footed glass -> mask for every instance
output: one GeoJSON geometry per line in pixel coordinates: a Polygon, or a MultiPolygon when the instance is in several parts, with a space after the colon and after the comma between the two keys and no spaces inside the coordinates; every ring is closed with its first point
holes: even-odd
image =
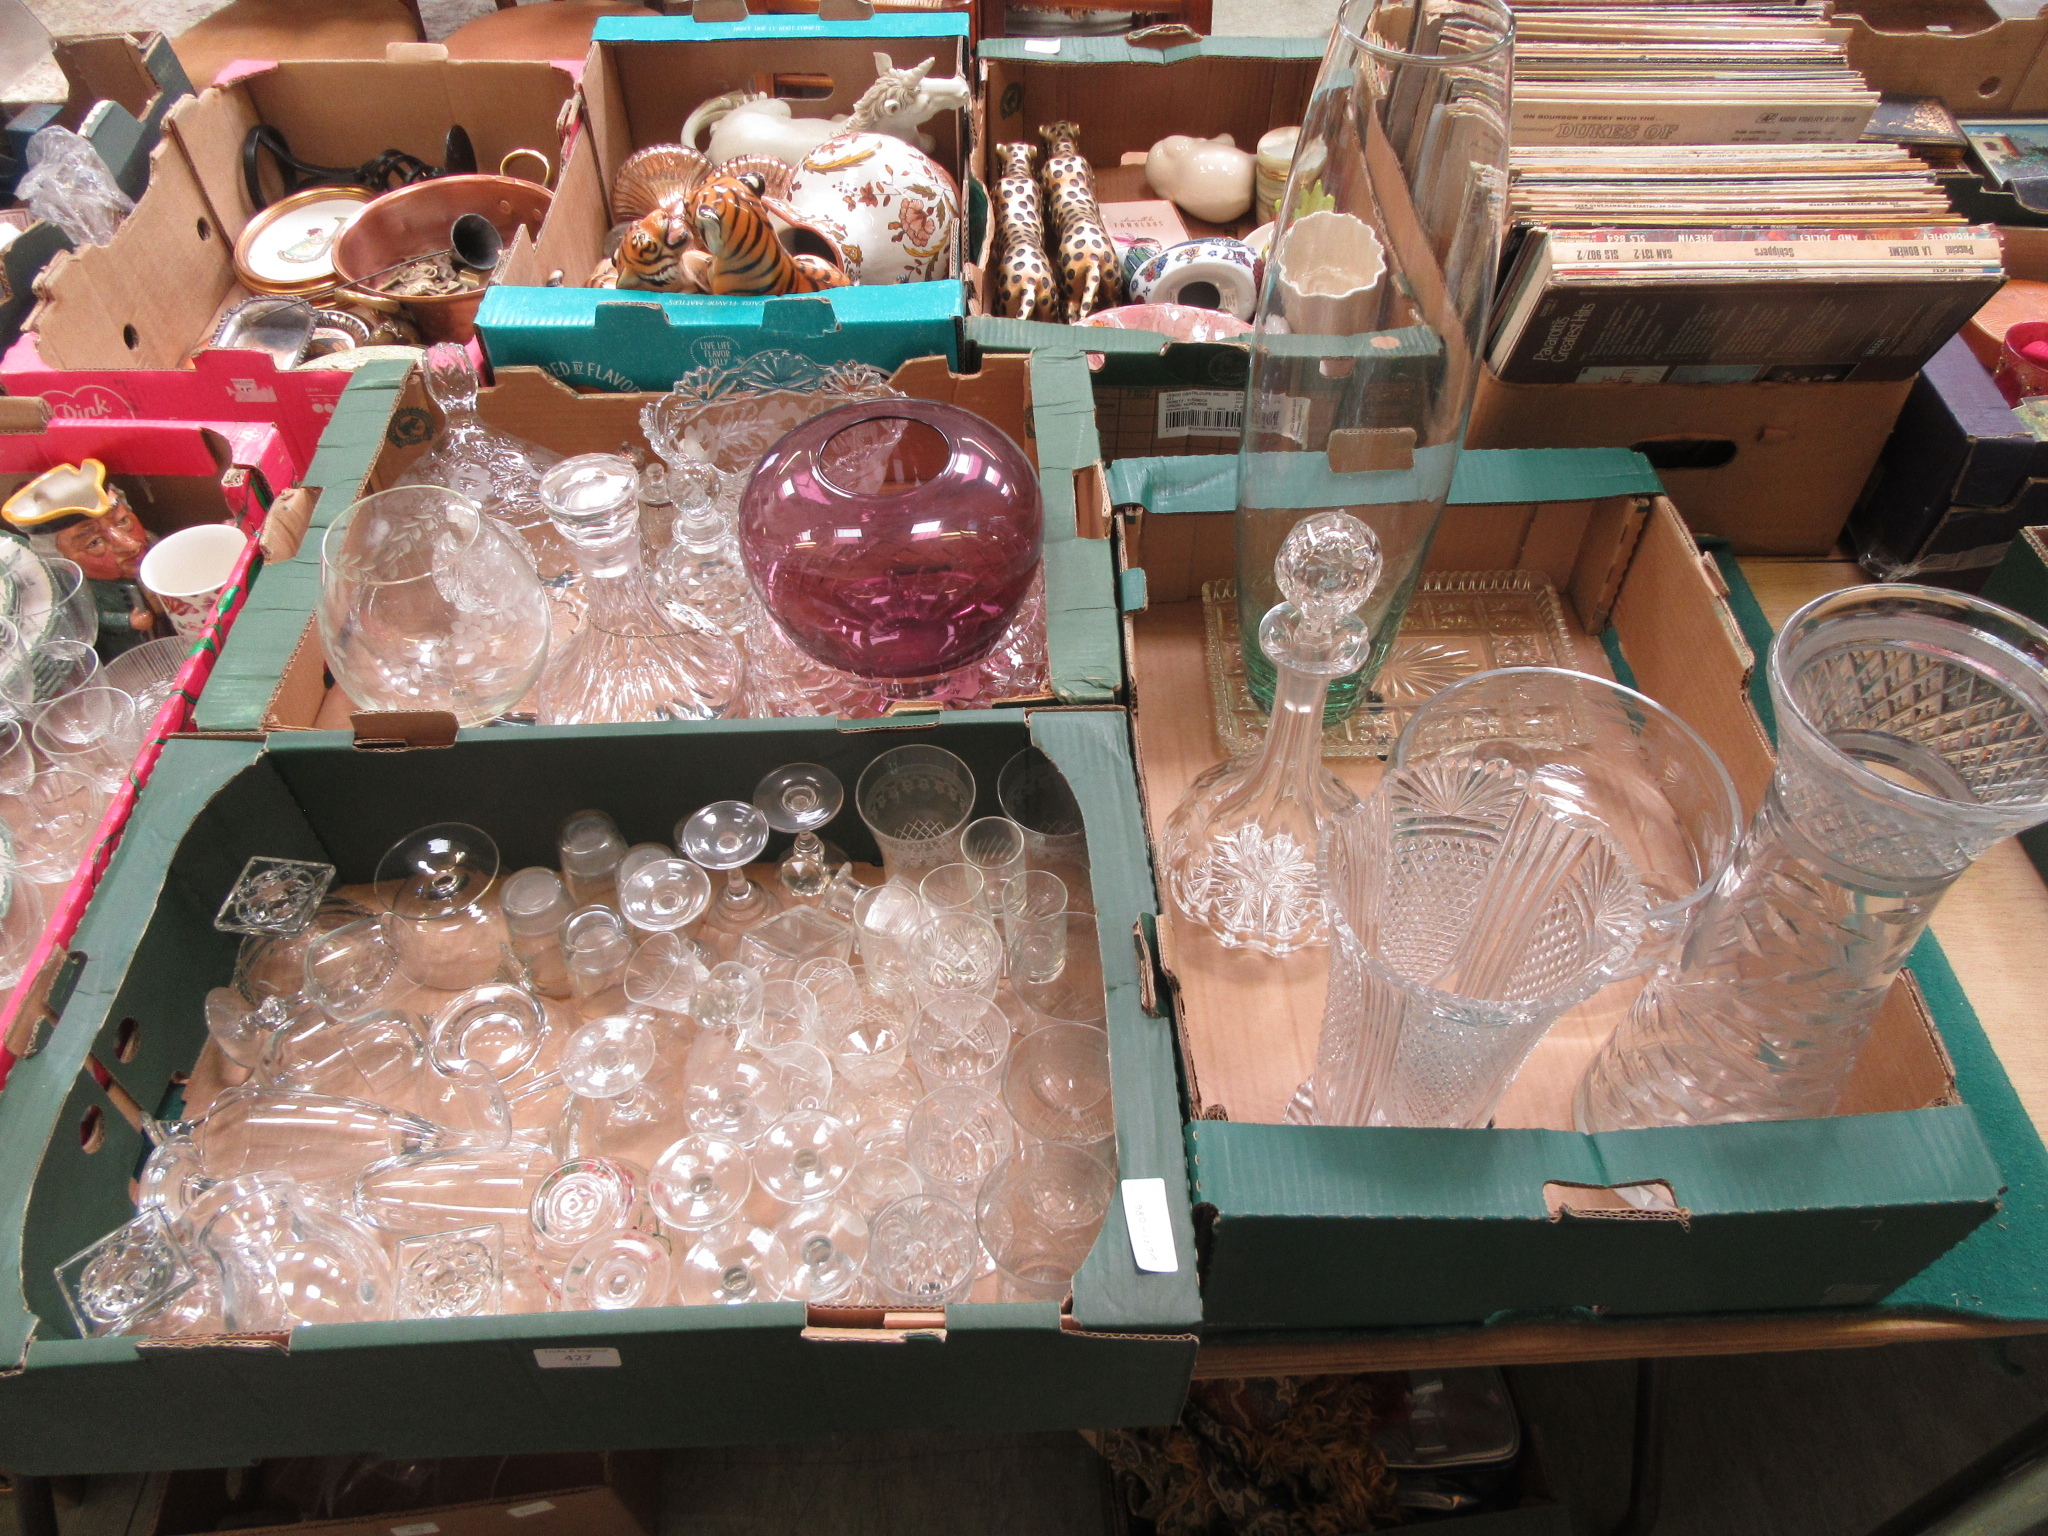
{"type": "Polygon", "coordinates": [[[533,1194],[529,1215],[534,1250],[543,1258],[571,1259],[591,1239],[630,1226],[647,1181],[647,1172],[617,1157],[591,1156],[564,1161],[543,1179],[533,1194]]]}
{"type": "Polygon", "coordinates": [[[593,1238],[572,1257],[563,1278],[562,1300],[565,1310],[615,1310],[668,1305],[671,1301],[674,1285],[672,1256],[667,1241],[659,1235],[633,1230],[617,1230],[593,1238]]]}
{"type": "Polygon", "coordinates": [[[734,1143],[714,1135],[696,1133],[675,1142],[662,1153],[653,1166],[649,1190],[652,1207],[665,1226],[681,1232],[702,1232],[721,1225],[739,1214],[752,1187],[751,1165],[746,1153],[734,1143]]]}
{"type": "Polygon", "coordinates": [[[1275,556],[1292,526],[1321,509],[1342,509],[1375,529],[1387,564],[1362,617],[1372,643],[1329,677],[1329,693],[1318,700],[1332,719],[1348,714],[1369,687],[1397,634],[1449,492],[1478,378],[1504,216],[1514,18],[1505,0],[1345,0],[1302,122],[1287,188],[1278,205],[1254,326],[1238,459],[1237,588],[1247,683],[1260,704],[1276,700],[1284,660],[1267,643],[1260,622],[1284,590],[1274,583],[1275,556]]]}
{"type": "Polygon", "coordinates": [[[1727,872],[1712,893],[1673,973],[1656,978],[1590,1065],[1575,1098],[1575,1121],[1585,1131],[1807,1117],[1832,1113],[1883,998],[1944,893],[1987,847],[2048,818],[2048,631],[2003,608],[1955,592],[1908,585],[1852,588],[1815,600],[1788,619],[1770,651],[1768,676],[1779,727],[1778,768],[1727,872]]]}
{"type": "Polygon", "coordinates": [[[764,777],[754,792],[753,803],[775,831],[796,836],[780,867],[780,879],[789,896],[801,901],[815,901],[823,895],[835,872],[847,863],[845,856],[818,837],[818,829],[835,819],[844,803],[844,791],[840,779],[828,769],[816,764],[796,763],[780,767],[764,777]]]}
{"type": "Polygon", "coordinates": [[[396,1289],[390,1261],[370,1231],[336,1212],[311,1204],[290,1177],[272,1171],[241,1177],[210,1192],[212,1214],[199,1239],[220,1266],[228,1327],[240,1333],[276,1332],[313,1324],[386,1320],[395,1314],[396,1289]]]}
{"type": "Polygon", "coordinates": [[[704,1232],[689,1249],[679,1267],[677,1286],[680,1299],[687,1304],[738,1304],[776,1299],[777,1293],[768,1273],[768,1256],[775,1242],[773,1233],[741,1217],[704,1232]]]}
{"type": "Polygon", "coordinates": [[[496,844],[482,829],[451,821],[418,829],[392,846],[380,860],[375,879],[390,916],[389,926],[401,974],[418,985],[453,991],[484,984],[497,975],[501,962],[500,922],[484,901],[497,878],[500,862],[496,844]]]}
{"type": "Polygon", "coordinates": [[[1093,1247],[1114,1190],[1114,1171],[1108,1163],[1079,1148],[1049,1143],[1022,1148],[982,1186],[975,1206],[977,1233],[1001,1275],[1000,1295],[1010,1301],[1060,1301],[1068,1294],[1074,1274],[1093,1247]]]}
{"type": "Polygon", "coordinates": [[[693,610],[664,608],[653,600],[641,563],[636,475],[629,461],[614,455],[589,454],[562,462],[544,477],[540,491],[555,525],[574,547],[583,569],[586,609],[581,626],[557,644],[536,693],[542,724],[604,723],[712,718],[728,713],[739,696],[743,664],[739,650],[719,627],[693,610]]]}
{"type": "Polygon", "coordinates": [[[784,1300],[823,1303],[855,1301],[862,1288],[869,1236],[866,1220],[854,1207],[840,1200],[823,1200],[796,1209],[780,1220],[763,1262],[763,1272],[775,1295],[784,1300]]]}
{"type": "Polygon", "coordinates": [[[513,709],[538,679],[549,648],[550,604],[522,544],[466,497],[436,486],[404,486],[366,496],[344,511],[322,538],[321,593],[316,610],[326,663],[349,698],[363,711],[451,711],[461,726],[479,726],[513,709]]]}
{"type": "Polygon", "coordinates": [[[771,892],[747,875],[745,867],[758,858],[766,846],[770,825],[761,811],[747,801],[725,800],[705,806],[676,826],[675,844],[690,859],[709,870],[725,872],[706,918],[706,927],[728,936],[736,943],[738,935],[775,914],[780,904],[771,892]]]}
{"type": "Polygon", "coordinates": [[[1225,944],[1280,957],[1325,940],[1327,931],[1317,863],[1322,826],[1332,815],[1357,802],[1351,790],[1321,763],[1323,700],[1331,679],[1356,671],[1372,639],[1356,612],[1373,591],[1381,570],[1380,542],[1370,528],[1346,512],[1323,512],[1295,524],[1280,548],[1274,576],[1286,601],[1269,611],[1260,626],[1262,646],[1280,668],[1270,727],[1260,750],[1211,767],[1193,781],[1169,819],[1161,839],[1160,857],[1174,906],[1225,944]]]}

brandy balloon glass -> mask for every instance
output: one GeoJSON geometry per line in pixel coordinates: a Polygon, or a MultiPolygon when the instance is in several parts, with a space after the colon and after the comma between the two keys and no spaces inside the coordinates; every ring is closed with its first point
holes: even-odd
{"type": "Polygon", "coordinates": [[[550,643],[550,603],[519,538],[485,516],[474,501],[441,487],[405,485],[357,500],[327,531],[322,543],[320,595],[316,611],[327,665],[351,700],[363,710],[452,712],[461,726],[479,726],[512,708],[539,677],[550,643]]]}
{"type": "Polygon", "coordinates": [[[1171,896],[1183,915],[1214,933],[1222,943],[1280,957],[1325,940],[1327,928],[1317,863],[1322,824],[1357,798],[1321,761],[1324,696],[1331,680],[1357,671],[1372,641],[1356,611],[1372,592],[1382,567],[1378,539],[1364,523],[1344,512],[1324,512],[1297,523],[1282,545],[1274,573],[1286,601],[1270,610],[1260,627],[1260,643],[1279,671],[1270,723],[1262,748],[1206,770],[1191,784],[1166,825],[1161,850],[1171,896]]]}
{"type": "Polygon", "coordinates": [[[1044,510],[1031,460],[998,428],[970,412],[942,403],[903,399],[848,404],[818,416],[789,432],[761,459],[741,499],[738,534],[744,566],[771,614],[800,649],[825,666],[877,682],[895,697],[928,696],[947,678],[983,660],[1001,639],[1040,566],[1044,510]]]}

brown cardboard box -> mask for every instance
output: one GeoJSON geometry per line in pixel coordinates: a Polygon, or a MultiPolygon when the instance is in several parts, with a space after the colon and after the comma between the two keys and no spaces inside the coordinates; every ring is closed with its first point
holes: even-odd
{"type": "Polygon", "coordinates": [[[1958,116],[2020,114],[2048,111],[2048,60],[2043,57],[2043,43],[2048,40],[2048,12],[2027,17],[2002,15],[1984,0],[1852,0],[1835,8],[1834,24],[1847,29],[1849,61],[1875,89],[1892,94],[1939,97],[1958,116]]]}
{"type": "Polygon", "coordinates": [[[1694,532],[1729,538],[1739,553],[1817,556],[1831,552],[1912,387],[1912,380],[1874,383],[1638,385],[1622,384],[1511,385],[1483,372],[1466,439],[1471,448],[1627,446],[1648,456],[1694,532]]]}
{"type": "MultiPolygon", "coordinates": [[[[327,1536],[537,1536],[648,1536],[656,1527],[660,1498],[660,1452],[645,1451],[468,1458],[431,1464],[442,1487],[483,1489],[483,1496],[457,1502],[351,1518],[233,1527],[260,1536],[288,1532],[317,1532],[327,1536]]],[[[138,1530],[149,1536],[190,1536],[223,1528],[219,1523],[235,1506],[229,1487],[278,1468],[278,1464],[266,1463],[247,1471],[180,1471],[152,1484],[157,1506],[138,1530]]]]}
{"type": "MultiPolygon", "coordinates": [[[[622,443],[645,446],[639,413],[659,395],[632,393],[578,394],[540,369],[500,369],[494,386],[479,391],[478,410],[484,423],[566,455],[619,451],[622,443]]],[[[942,358],[917,359],[898,368],[891,381],[911,396],[955,403],[996,424],[1037,463],[1038,443],[1033,421],[1029,358],[989,355],[974,375],[951,374],[942,358]]],[[[316,618],[309,616],[268,700],[261,722],[263,731],[348,728],[354,704],[327,676],[316,618]]],[[[404,386],[384,442],[357,488],[326,492],[312,513],[312,526],[296,563],[317,564],[323,532],[345,511],[352,496],[386,488],[426,450],[428,440],[413,429],[430,419],[423,383],[416,371],[404,386]]],[[[1091,464],[1073,475],[1078,516],[1099,525],[1107,520],[1099,467],[1091,464]]]]}
{"type": "MultiPolygon", "coordinates": [[[[1587,502],[1447,508],[1427,564],[1434,571],[1531,570],[1545,576],[1561,597],[1580,670],[1613,676],[1599,636],[1611,624],[1639,688],[1683,717],[1720,755],[1748,812],[1758,804],[1773,771],[1773,755],[1747,696],[1754,658],[1724,602],[1719,578],[1665,498],[1622,496],[1587,502]]],[[[1303,950],[1282,967],[1247,962],[1161,904],[1158,959],[1173,983],[1191,1117],[1275,1125],[1313,1064],[1323,1010],[1327,950],[1303,950]]],[[[1190,781],[1222,756],[1210,709],[1201,585],[1234,574],[1230,514],[1142,514],[1126,527],[1126,563],[1145,568],[1149,606],[1126,622],[1140,791],[1153,844],[1190,781]]],[[[1957,1102],[1953,1069],[1917,990],[1908,978],[1896,985],[1860,1058],[1841,1113],[1905,1110],[1957,1102]]],[[[1571,1129],[1570,1098],[1585,1064],[1630,1002],[1630,985],[1621,983],[1568,1013],[1540,1042],[1513,1082],[1495,1119],[1497,1127],[1571,1129]]],[[[1324,761],[1362,795],[1379,779],[1383,765],[1368,756],[1324,761]]]]}
{"type": "MultiPolygon", "coordinates": [[[[710,36],[660,41],[594,42],[582,79],[585,130],[576,135],[556,187],[555,200],[536,241],[516,235],[501,271],[506,284],[587,287],[614,220],[609,191],[620,164],[635,150],[676,140],[687,117],[712,97],[742,88],[801,99],[801,116],[830,117],[846,113],[878,77],[874,54],[887,51],[899,67],[935,57],[933,76],[963,78],[969,73],[964,39],[940,37],[774,37],[710,36]]],[[[940,112],[921,126],[936,142],[933,157],[957,178],[963,167],[968,126],[960,112],[940,112]]]]}

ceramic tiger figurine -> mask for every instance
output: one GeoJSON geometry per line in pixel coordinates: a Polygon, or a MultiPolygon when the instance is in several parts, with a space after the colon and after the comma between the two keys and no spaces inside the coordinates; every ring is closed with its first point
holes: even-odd
{"type": "Polygon", "coordinates": [[[684,196],[676,196],[665,200],[626,228],[614,260],[617,288],[666,292],[684,291],[691,286],[683,261],[691,246],[690,225],[684,196]]]}
{"type": "Polygon", "coordinates": [[[1058,323],[1064,319],[1064,307],[1045,244],[1041,191],[1036,177],[1037,147],[1023,142],[996,145],[998,175],[995,212],[1003,253],[995,274],[996,311],[1005,317],[1058,323]]]}
{"type": "Polygon", "coordinates": [[[1064,121],[1042,125],[1038,131],[1047,153],[1039,174],[1055,242],[1052,253],[1069,323],[1120,301],[1121,285],[1117,256],[1103,224],[1095,195],[1093,170],[1078,150],[1078,125],[1064,121]]]}
{"type": "Polygon", "coordinates": [[[820,256],[792,254],[780,243],[763,201],[765,183],[757,173],[713,175],[688,195],[686,204],[688,220],[708,255],[703,284],[713,294],[744,297],[816,292],[849,284],[847,275],[820,256]]]}

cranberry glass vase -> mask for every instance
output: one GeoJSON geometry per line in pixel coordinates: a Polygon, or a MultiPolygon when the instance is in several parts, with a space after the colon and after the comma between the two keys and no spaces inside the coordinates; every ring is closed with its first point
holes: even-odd
{"type": "Polygon", "coordinates": [[[826,666],[873,681],[895,696],[927,696],[948,677],[988,657],[1030,589],[1041,559],[1043,512],[1036,472],[1022,451],[998,427],[961,408],[912,398],[855,403],[824,413],[791,430],[760,460],[740,501],[739,538],[743,562],[766,607],[801,651],[826,666]]]}

